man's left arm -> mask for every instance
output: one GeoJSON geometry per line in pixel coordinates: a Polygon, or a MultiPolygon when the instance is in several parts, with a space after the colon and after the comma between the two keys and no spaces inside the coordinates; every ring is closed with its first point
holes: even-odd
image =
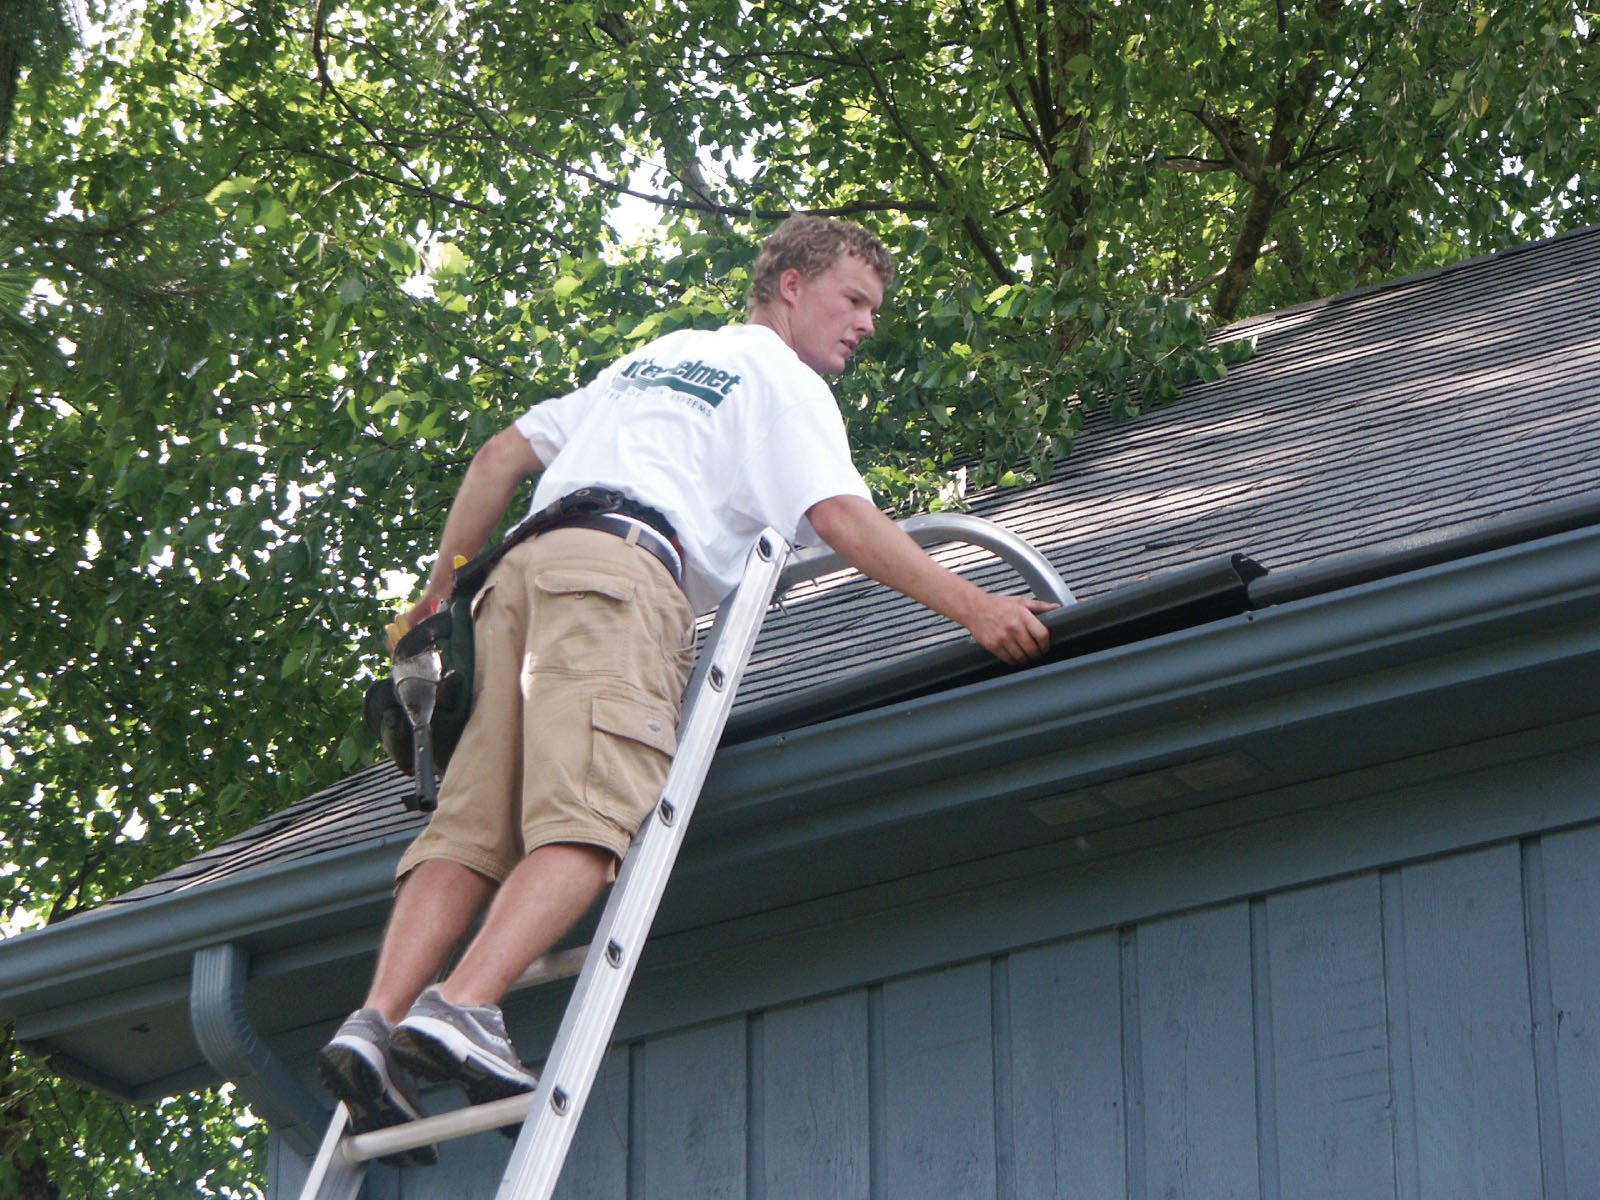
{"type": "Polygon", "coordinates": [[[987,592],[935,562],[909,535],[867,500],[853,495],[838,495],[814,504],[805,514],[818,535],[850,565],[967,628],[982,647],[1014,666],[1039,658],[1049,649],[1049,633],[1036,614],[1058,607],[1047,601],[987,592]]]}

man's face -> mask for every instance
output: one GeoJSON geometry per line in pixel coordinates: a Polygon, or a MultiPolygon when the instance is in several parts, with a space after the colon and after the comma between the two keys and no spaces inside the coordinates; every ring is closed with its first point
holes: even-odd
{"type": "Polygon", "coordinates": [[[883,284],[876,271],[856,255],[845,253],[823,272],[808,280],[797,268],[785,272],[779,282],[779,294],[788,307],[790,343],[800,360],[820,374],[839,374],[860,342],[872,333],[883,298],[883,284]]]}

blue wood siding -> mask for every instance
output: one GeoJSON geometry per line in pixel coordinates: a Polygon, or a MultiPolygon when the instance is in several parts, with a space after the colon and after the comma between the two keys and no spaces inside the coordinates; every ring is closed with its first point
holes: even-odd
{"type": "Polygon", "coordinates": [[[707,1200],[732,1200],[744,1197],[747,1175],[746,1159],[747,1054],[746,1021],[735,1020],[649,1041],[634,1058],[642,1097],[642,1129],[635,1128],[632,1141],[643,1146],[642,1175],[637,1177],[635,1194],[644,1197],[703,1197],[707,1200]]]}
{"type": "MultiPolygon", "coordinates": [[[[1482,840],[1480,821],[1505,815],[1491,805],[1452,805],[1433,784],[1396,790],[1385,807],[1366,810],[1370,864],[1349,868],[1350,828],[1308,812],[1222,832],[1207,840],[1156,846],[1074,876],[1055,893],[1092,912],[1116,889],[1146,897],[1147,915],[886,977],[870,977],[884,929],[843,921],[804,932],[817,962],[773,950],[784,986],[850,967],[862,981],[821,996],[760,1005],[683,1028],[635,1035],[613,1049],[589,1103],[559,1194],[565,1200],[1044,1200],[1600,1200],[1600,821],[1564,815],[1597,800],[1593,772],[1565,753],[1548,759],[1567,799],[1550,808],[1527,763],[1496,778],[1516,781],[1550,831],[1482,840]],[[1324,852],[1322,877],[1242,894],[1219,862],[1255,879],[1268,863],[1302,862],[1316,876],[1315,842],[1324,852]]],[[[879,916],[930,954],[940,935],[997,938],[1050,909],[1045,881],[998,906],[987,890],[879,916]],[[1018,914],[1001,932],[985,926],[996,912],[1018,914]]],[[[487,1134],[446,1149],[446,1166],[430,1171],[373,1171],[372,1200],[489,1200],[511,1143],[487,1134]]],[[[672,966],[670,996],[747,986],[748,949],[672,966]]],[[[294,1164],[279,1152],[275,1197],[293,1196],[294,1164]]]]}
{"type": "MultiPolygon", "coordinates": [[[[1415,1161],[1397,1173],[1400,1195],[1431,1198],[1538,1196],[1541,1189],[1537,1105],[1519,848],[1510,845],[1407,868],[1387,880],[1394,914],[1383,930],[1393,958],[1392,977],[1404,977],[1404,988],[1393,990],[1391,1022],[1407,1024],[1411,1105],[1398,1114],[1408,1150],[1415,1145],[1415,1161]]],[[[1396,1061],[1393,1071],[1400,1076],[1408,1064],[1396,1061]]]]}
{"type": "Polygon", "coordinates": [[[1256,993],[1264,1020],[1258,1021],[1257,1054],[1263,1115],[1263,1196],[1327,1200],[1390,1195],[1393,1189],[1390,1064],[1379,878],[1374,874],[1273,896],[1255,905],[1256,993]]]}
{"type": "MultiPolygon", "coordinates": [[[[556,1190],[557,1200],[615,1200],[628,1194],[628,1130],[633,1122],[630,1117],[630,1066],[632,1057],[624,1046],[607,1055],[596,1078],[569,1153],[568,1162],[556,1190]]],[[[492,1197],[493,1189],[482,1194],[492,1197]]]]}
{"type": "Polygon", "coordinates": [[[1120,939],[1114,931],[1022,951],[997,960],[999,986],[995,1015],[1010,1026],[1001,1040],[1001,1095],[1009,1091],[1009,1135],[1002,1140],[1002,1162],[1010,1161],[1010,1196],[1116,1197],[1127,1194],[1127,1167],[1120,939]]]}
{"type": "Polygon", "coordinates": [[[1546,1159],[1555,1167],[1554,1178],[1567,1184],[1571,1198],[1600,1196],[1600,877],[1600,828],[1590,828],[1542,840],[1540,857],[1544,884],[1543,924],[1534,936],[1548,947],[1547,993],[1537,1007],[1541,1063],[1550,1058],[1543,1082],[1547,1084],[1545,1111],[1556,1115],[1542,1126],[1554,1144],[1546,1159]]]}
{"type": "Polygon", "coordinates": [[[844,1200],[870,1200],[870,1112],[868,998],[865,990],[768,1012],[755,1023],[760,1034],[754,1059],[753,1142],[759,1149],[761,1169],[753,1181],[752,1197],[829,1196],[844,1200]]]}

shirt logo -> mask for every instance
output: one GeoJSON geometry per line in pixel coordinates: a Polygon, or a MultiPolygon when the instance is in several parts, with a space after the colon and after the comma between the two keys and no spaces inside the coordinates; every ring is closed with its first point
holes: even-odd
{"type": "Polygon", "coordinates": [[[681,361],[670,366],[664,366],[647,357],[629,364],[621,373],[618,380],[619,385],[638,389],[665,388],[692,398],[714,408],[742,381],[740,376],[709,365],[698,359],[681,361]]]}

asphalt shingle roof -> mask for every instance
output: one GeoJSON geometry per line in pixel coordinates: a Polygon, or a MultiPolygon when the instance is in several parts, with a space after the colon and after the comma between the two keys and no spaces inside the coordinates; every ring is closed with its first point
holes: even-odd
{"type": "MultiPolygon", "coordinates": [[[[1299,567],[1594,493],[1600,456],[1600,228],[1590,228],[1474,261],[1242,322],[1228,334],[1255,338],[1258,354],[1221,382],[1193,389],[1178,403],[1120,424],[1096,416],[1050,482],[1025,490],[1000,490],[972,497],[971,511],[1010,528],[1044,551],[1081,599],[1232,552],[1245,552],[1273,571],[1299,567]]],[[[875,584],[835,577],[798,587],[767,621],[733,717],[933,648],[963,640],[963,631],[875,584]]],[[[281,861],[412,831],[420,822],[397,802],[410,783],[386,764],[360,772],[113,903],[123,904],[281,861]]],[[[939,556],[986,586],[1016,590],[1016,578],[981,551],[950,549],[939,556]]]]}

